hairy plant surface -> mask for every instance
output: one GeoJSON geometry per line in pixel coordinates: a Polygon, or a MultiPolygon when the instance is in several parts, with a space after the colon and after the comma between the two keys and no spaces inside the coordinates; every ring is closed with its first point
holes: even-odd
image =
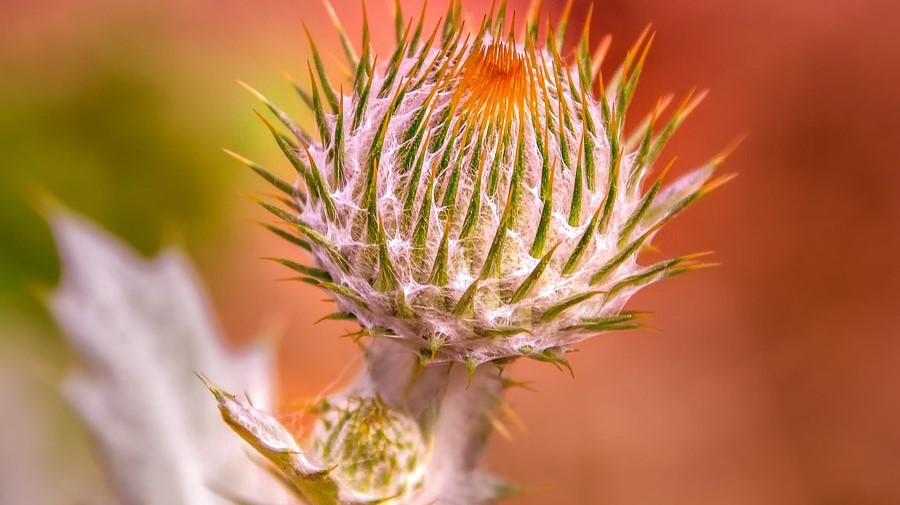
{"type": "Polygon", "coordinates": [[[659,118],[670,100],[663,100],[630,136],[622,128],[652,37],[643,34],[607,84],[599,72],[610,41],[607,37],[591,55],[587,29],[569,61],[559,55],[567,21],[538,48],[538,17],[527,19],[523,44],[504,29],[504,6],[470,33],[461,24],[459,3],[452,3],[444,24],[426,33],[422,17],[415,26],[398,24],[398,48],[382,65],[371,54],[367,24],[364,28],[362,56],[358,56],[340,31],[355,78],[346,88],[329,82],[313,42],[309,93],[297,87],[315,114],[319,130],[308,133],[257,93],[291,133],[284,134],[269,125],[277,142],[300,177],[295,184],[284,182],[254,163],[247,162],[285,195],[282,201],[261,203],[287,225],[274,231],[312,253],[316,263],[307,267],[285,259],[277,260],[300,273],[303,280],[331,292],[342,310],[331,317],[358,319],[368,335],[391,339],[418,352],[424,361],[458,361],[473,366],[521,356],[555,360],[574,343],[602,331],[633,327],[635,314],[619,312],[626,300],[641,287],[699,266],[695,256],[682,256],[650,265],[639,265],[637,255],[661,226],[725,179],[709,180],[722,157],[666,186],[664,169],[647,182],[666,141],[704,96],[687,95],[667,122],[659,118]]]}

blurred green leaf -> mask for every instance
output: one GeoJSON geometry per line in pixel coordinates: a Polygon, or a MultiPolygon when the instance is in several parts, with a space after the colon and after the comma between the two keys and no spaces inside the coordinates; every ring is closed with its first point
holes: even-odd
{"type": "Polygon", "coordinates": [[[48,230],[39,214],[28,204],[29,194],[40,188],[105,226],[144,253],[157,251],[161,240],[183,242],[190,250],[219,235],[239,171],[227,169],[218,147],[224,142],[215,118],[186,114],[168,98],[173,91],[166,88],[166,75],[148,70],[128,57],[107,55],[95,61],[88,59],[78,78],[61,86],[40,85],[32,76],[11,76],[0,89],[0,134],[4,147],[0,153],[0,165],[5,176],[0,195],[0,302],[26,302],[29,285],[54,283],[58,274],[57,260],[48,230]],[[191,117],[192,124],[184,124],[184,116],[191,117]]]}

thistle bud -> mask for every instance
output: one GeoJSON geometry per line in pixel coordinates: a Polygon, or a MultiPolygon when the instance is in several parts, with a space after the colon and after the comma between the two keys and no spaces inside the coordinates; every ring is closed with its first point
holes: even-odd
{"type": "Polygon", "coordinates": [[[311,441],[313,457],[318,459],[320,466],[333,468],[330,473],[339,485],[377,500],[404,496],[422,486],[427,464],[425,445],[418,426],[414,420],[394,409],[390,408],[377,398],[355,397],[347,400],[322,401],[316,410],[319,415],[316,428],[311,441]]]}
{"type": "MultiPolygon", "coordinates": [[[[251,162],[251,167],[285,193],[283,209],[269,202],[262,203],[298,234],[275,228],[277,233],[311,252],[315,267],[279,260],[334,296],[344,317],[357,319],[370,334],[393,339],[419,353],[423,361],[463,362],[471,368],[490,361],[500,364],[521,356],[566,364],[563,353],[575,343],[599,332],[636,327],[635,313],[620,312],[628,297],[647,284],[701,266],[689,255],[641,266],[636,256],[661,226],[725,179],[709,182],[720,157],[667,186],[657,165],[663,145],[703,97],[688,95],[666,121],[662,119],[665,99],[631,132],[624,128],[626,114],[653,37],[643,34],[608,82],[598,75],[608,38],[592,54],[586,22],[580,45],[566,58],[560,50],[566,32],[547,29],[547,42],[539,44],[537,18],[528,18],[521,41],[504,27],[505,11],[488,16],[477,30],[467,31],[460,21],[458,2],[452,2],[444,23],[429,32],[421,20],[398,31],[398,44],[388,59],[373,58],[366,23],[360,56],[347,42],[344,47],[353,72],[353,81],[337,88],[330,83],[312,39],[311,88],[300,91],[316,116],[317,132],[304,132],[272,103],[265,102],[294,135],[272,132],[299,177],[296,184],[288,184],[251,162]]],[[[339,27],[342,42],[349,40],[339,27]]]]}

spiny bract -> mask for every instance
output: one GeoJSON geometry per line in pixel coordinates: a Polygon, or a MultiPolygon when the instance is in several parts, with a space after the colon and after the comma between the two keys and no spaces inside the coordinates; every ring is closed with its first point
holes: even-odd
{"type": "Polygon", "coordinates": [[[537,44],[539,1],[532,8],[521,35],[505,29],[506,3],[486,17],[475,32],[465,29],[459,2],[453,0],[443,21],[429,33],[424,28],[424,9],[415,26],[397,10],[397,47],[386,63],[373,56],[368,24],[364,20],[361,55],[356,52],[326,1],[354,75],[346,90],[330,83],[312,38],[313,60],[309,67],[311,91],[295,86],[316,116],[316,135],[302,131],[287,115],[254,90],[294,137],[269,128],[299,176],[297,184],[289,184],[257,165],[241,158],[285,195],[279,203],[260,202],[297,234],[273,225],[270,229],[313,254],[315,267],[277,260],[300,273],[303,280],[332,292],[342,311],[331,316],[358,320],[369,335],[394,339],[418,352],[424,364],[434,360],[462,362],[471,368],[490,361],[500,366],[519,356],[568,365],[562,355],[572,344],[598,332],[636,327],[635,314],[620,312],[625,301],[640,287],[699,266],[690,255],[642,267],[636,257],[659,227],[725,179],[709,180],[721,157],[663,188],[663,169],[654,181],[644,184],[668,139],[703,97],[689,94],[666,122],[659,119],[669,100],[664,100],[627,136],[622,125],[652,39],[644,32],[608,83],[599,74],[610,39],[606,37],[593,52],[589,47],[588,21],[573,55],[565,60],[560,53],[568,22],[568,8],[556,31],[547,23],[545,44],[537,44]]]}

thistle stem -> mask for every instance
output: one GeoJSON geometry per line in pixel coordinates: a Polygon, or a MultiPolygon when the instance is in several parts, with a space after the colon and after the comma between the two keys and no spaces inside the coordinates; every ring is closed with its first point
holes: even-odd
{"type": "Polygon", "coordinates": [[[491,419],[502,397],[502,381],[491,367],[480,367],[471,376],[465,367],[445,363],[433,364],[417,370],[417,356],[393,342],[381,341],[372,344],[366,349],[367,366],[347,392],[351,395],[377,395],[389,406],[404,410],[414,417],[433,445],[431,460],[427,469],[425,489],[418,494],[416,503],[469,504],[490,502],[496,493],[485,479],[485,486],[471,486],[472,480],[477,480],[476,469],[492,430],[491,419]]]}

